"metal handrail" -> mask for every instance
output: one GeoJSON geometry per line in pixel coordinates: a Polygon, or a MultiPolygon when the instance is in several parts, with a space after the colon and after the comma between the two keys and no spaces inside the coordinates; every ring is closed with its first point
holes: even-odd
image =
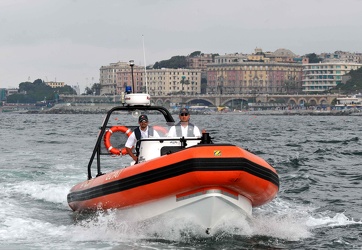
{"type": "Polygon", "coordinates": [[[102,175],[100,163],[100,159],[101,143],[103,137],[110,117],[113,112],[118,111],[127,111],[144,110],[159,111],[164,117],[168,125],[172,126],[175,122],[170,112],[165,108],[161,106],[150,106],[137,105],[133,106],[118,106],[113,108],[108,111],[102,125],[101,130],[98,136],[97,141],[92,154],[90,160],[88,164],[88,180],[92,179],[91,168],[92,165],[95,157],[97,154],[97,177],[101,175],[102,175]]]}

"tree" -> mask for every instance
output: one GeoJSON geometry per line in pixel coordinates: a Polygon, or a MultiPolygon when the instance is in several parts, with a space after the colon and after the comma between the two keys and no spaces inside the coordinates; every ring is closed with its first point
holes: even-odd
{"type": "Polygon", "coordinates": [[[189,56],[190,57],[196,57],[200,55],[201,53],[201,51],[196,51],[192,52],[189,56]]]}
{"type": "Polygon", "coordinates": [[[323,59],[318,57],[315,53],[309,53],[311,54],[307,54],[306,57],[308,57],[309,61],[309,63],[318,63],[322,61],[323,61],[323,59]]]}
{"type": "Polygon", "coordinates": [[[337,103],[337,98],[334,98],[331,103],[332,106],[335,106],[337,103]]]}
{"type": "Polygon", "coordinates": [[[91,89],[95,95],[100,95],[100,91],[101,87],[100,83],[94,83],[92,87],[91,88],[91,89]]]}
{"type": "Polygon", "coordinates": [[[182,76],[182,80],[180,82],[182,85],[182,90],[180,90],[184,93],[185,93],[184,90],[184,84],[189,85],[190,83],[191,82],[187,79],[188,80],[185,80],[185,76],[182,76]]]}
{"type": "Polygon", "coordinates": [[[99,83],[94,83],[91,88],[87,87],[85,89],[83,94],[81,95],[100,95],[101,84],[99,83]]]}
{"type": "Polygon", "coordinates": [[[352,94],[361,93],[362,91],[362,68],[360,68],[356,70],[352,70],[346,75],[350,77],[350,79],[345,83],[340,83],[335,87],[329,90],[333,93],[348,94],[352,94]]]}
{"type": "Polygon", "coordinates": [[[63,86],[65,87],[61,87],[53,88],[52,90],[60,94],[75,95],[77,94],[75,90],[70,86],[68,85],[63,86]]]}
{"type": "Polygon", "coordinates": [[[212,60],[214,61],[216,56],[220,56],[219,55],[217,52],[216,54],[212,54],[212,60]]]}
{"type": "Polygon", "coordinates": [[[52,88],[44,83],[44,81],[40,79],[36,79],[33,83],[29,82],[23,82],[19,84],[19,94],[11,95],[7,97],[7,103],[34,103],[42,101],[53,102],[56,98],[57,95],[62,94],[76,94],[76,92],[69,86],[60,87],[56,88],[52,88]]]}
{"type": "Polygon", "coordinates": [[[93,95],[93,92],[91,88],[87,87],[86,86],[84,93],[86,95],[93,95]]]}
{"type": "Polygon", "coordinates": [[[187,61],[185,56],[175,56],[168,60],[159,61],[161,62],[156,62],[153,67],[153,69],[170,68],[176,69],[179,68],[186,68],[187,64],[187,61]]]}

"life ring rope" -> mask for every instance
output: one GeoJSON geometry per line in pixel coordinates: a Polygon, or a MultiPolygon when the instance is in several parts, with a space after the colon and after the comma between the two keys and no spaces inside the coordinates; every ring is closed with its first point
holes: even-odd
{"type": "Polygon", "coordinates": [[[124,126],[114,126],[109,129],[106,132],[104,136],[104,144],[106,148],[111,154],[120,155],[126,155],[127,153],[127,151],[125,147],[121,149],[116,148],[111,145],[110,139],[113,133],[117,132],[121,132],[127,135],[128,138],[132,133],[132,130],[124,126]]]}

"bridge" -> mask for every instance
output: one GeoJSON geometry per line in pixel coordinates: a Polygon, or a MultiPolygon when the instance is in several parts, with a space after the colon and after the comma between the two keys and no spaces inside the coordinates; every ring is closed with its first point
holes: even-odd
{"type": "MultiPolygon", "coordinates": [[[[285,95],[281,94],[205,94],[200,94],[196,95],[173,95],[165,96],[155,95],[151,97],[151,100],[154,105],[169,106],[174,103],[178,103],[192,105],[219,106],[233,106],[235,107],[253,103],[275,103],[291,105],[310,105],[314,106],[323,105],[331,105],[334,99],[342,96],[335,94],[314,94],[316,95],[308,94],[285,95]]],[[[120,95],[107,96],[73,95],[60,95],[60,99],[68,103],[110,103],[119,104],[121,99],[120,95]]]]}

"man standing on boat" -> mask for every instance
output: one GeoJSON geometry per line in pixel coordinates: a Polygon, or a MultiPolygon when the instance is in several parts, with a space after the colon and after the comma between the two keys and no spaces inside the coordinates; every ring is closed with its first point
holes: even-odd
{"type": "Polygon", "coordinates": [[[179,114],[179,116],[180,122],[171,127],[168,134],[168,137],[201,137],[201,133],[198,127],[189,122],[190,118],[190,114],[187,108],[181,108],[179,114]]]}
{"type": "Polygon", "coordinates": [[[126,144],[125,142],[125,147],[128,153],[137,164],[138,158],[139,144],[141,143],[137,142],[142,138],[159,137],[160,137],[158,133],[150,126],[148,126],[148,119],[147,115],[143,115],[145,114],[139,116],[139,127],[136,128],[128,138],[126,144]],[[136,147],[136,156],[133,152],[133,147],[136,147]]]}

